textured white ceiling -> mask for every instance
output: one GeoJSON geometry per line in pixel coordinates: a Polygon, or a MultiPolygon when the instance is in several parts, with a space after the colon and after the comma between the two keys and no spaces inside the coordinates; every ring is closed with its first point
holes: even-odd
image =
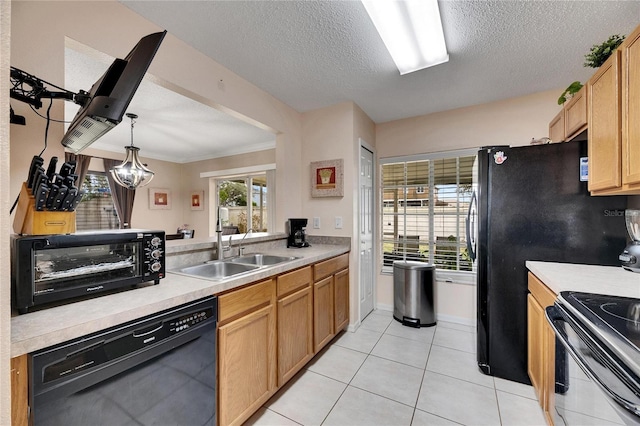
{"type": "Polygon", "coordinates": [[[585,81],[594,71],[583,67],[584,57],[592,45],[601,43],[612,34],[627,34],[640,23],[640,1],[439,1],[450,62],[401,77],[359,1],[146,1],[121,1],[138,13],[301,112],[352,99],[377,123],[508,98],[556,88],[563,89],[575,80],[585,81]]]}

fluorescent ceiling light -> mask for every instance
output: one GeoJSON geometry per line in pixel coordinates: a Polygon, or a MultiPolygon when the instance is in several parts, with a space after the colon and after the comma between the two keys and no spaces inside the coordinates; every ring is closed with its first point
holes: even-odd
{"type": "Polygon", "coordinates": [[[447,62],[449,58],[447,53],[437,0],[361,0],[399,70],[401,75],[407,74],[421,69],[447,62]]]}

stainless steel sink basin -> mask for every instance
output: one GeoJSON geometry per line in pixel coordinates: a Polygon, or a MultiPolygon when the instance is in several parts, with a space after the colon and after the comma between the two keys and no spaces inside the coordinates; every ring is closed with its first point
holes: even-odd
{"type": "Polygon", "coordinates": [[[287,262],[293,260],[298,259],[298,257],[292,256],[280,256],[256,253],[228,259],[225,261],[235,264],[266,266],[275,265],[280,263],[287,262]]]}
{"type": "Polygon", "coordinates": [[[182,268],[174,272],[206,278],[220,280],[258,269],[260,266],[240,263],[234,263],[226,261],[215,261],[204,264],[182,268]]]}

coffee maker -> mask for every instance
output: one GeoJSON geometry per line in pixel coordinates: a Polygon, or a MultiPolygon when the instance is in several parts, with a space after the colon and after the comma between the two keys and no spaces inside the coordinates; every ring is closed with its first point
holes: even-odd
{"type": "Polygon", "coordinates": [[[627,209],[625,212],[625,219],[627,230],[632,241],[627,246],[619,257],[623,268],[629,271],[636,272],[640,272],[640,210],[633,210],[627,209]]]}
{"type": "Polygon", "coordinates": [[[307,226],[308,220],[305,218],[290,218],[287,222],[287,231],[288,235],[287,242],[287,247],[297,247],[295,248],[309,247],[310,245],[306,240],[305,232],[304,228],[307,226]]]}

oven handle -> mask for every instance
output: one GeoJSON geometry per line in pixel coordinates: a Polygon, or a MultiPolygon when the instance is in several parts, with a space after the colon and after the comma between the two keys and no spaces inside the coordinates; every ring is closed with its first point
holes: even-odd
{"type": "Polygon", "coordinates": [[[545,309],[545,315],[558,340],[559,340],[572,357],[576,363],[585,373],[588,377],[596,383],[599,388],[603,390],[608,397],[632,413],[636,413],[637,409],[635,405],[614,392],[604,383],[600,379],[582,359],[575,349],[571,345],[565,333],[556,325],[556,321],[564,323],[573,328],[570,323],[566,321],[556,306],[550,306],[545,309]]]}

